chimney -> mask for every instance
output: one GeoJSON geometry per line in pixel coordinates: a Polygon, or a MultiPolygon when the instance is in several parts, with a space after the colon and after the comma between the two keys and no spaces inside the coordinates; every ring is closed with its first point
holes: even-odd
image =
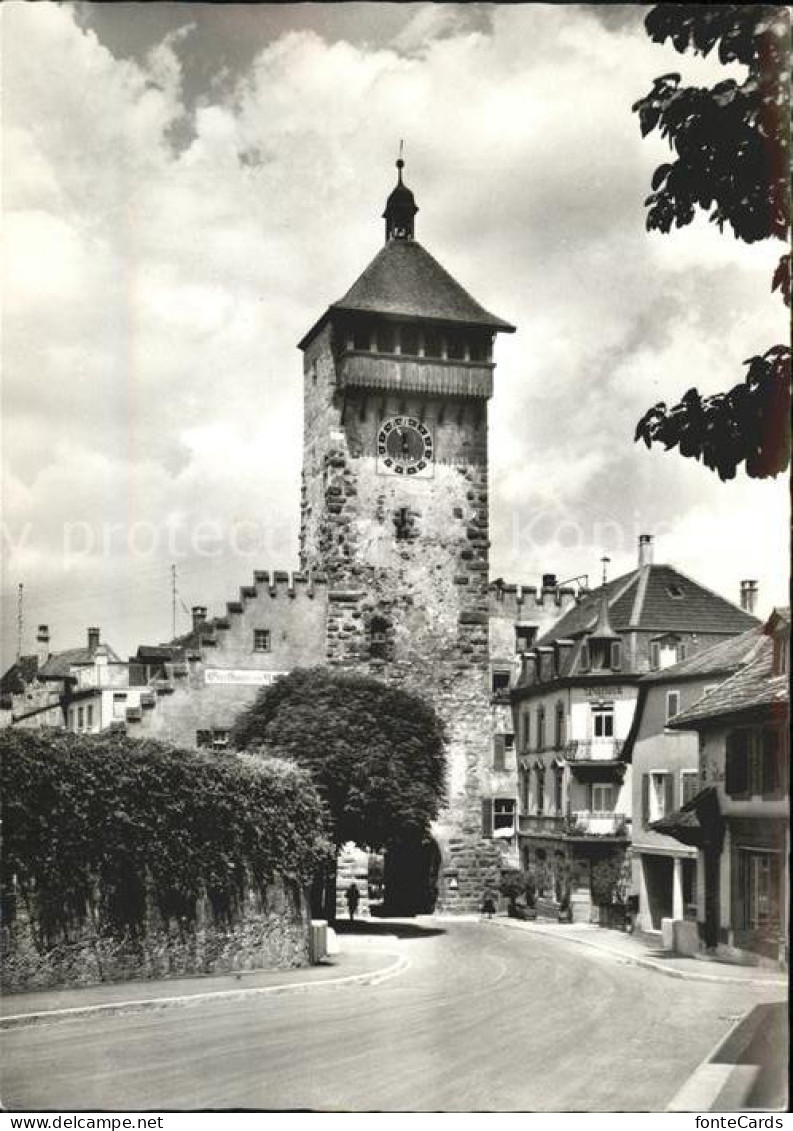
{"type": "Polygon", "coordinates": [[[197,630],[206,621],[207,615],[207,607],[203,606],[193,606],[191,610],[192,615],[193,631],[197,630]]]}
{"type": "Polygon", "coordinates": [[[37,644],[37,667],[42,668],[49,658],[50,654],[50,639],[49,630],[47,625],[39,625],[36,638],[37,644]]]}
{"type": "Polygon", "coordinates": [[[649,534],[640,534],[638,541],[638,567],[641,568],[653,564],[653,536],[649,534]]]}
{"type": "Polygon", "coordinates": [[[100,642],[100,631],[99,627],[89,627],[87,631],[88,648],[92,653],[96,650],[100,642]]]}
{"type": "Polygon", "coordinates": [[[542,574],[542,590],[554,590],[557,586],[557,578],[556,574],[550,573],[542,574]]]}
{"type": "Polygon", "coordinates": [[[741,581],[740,592],[740,605],[743,610],[753,615],[755,614],[758,594],[758,580],[748,579],[741,581]]]}

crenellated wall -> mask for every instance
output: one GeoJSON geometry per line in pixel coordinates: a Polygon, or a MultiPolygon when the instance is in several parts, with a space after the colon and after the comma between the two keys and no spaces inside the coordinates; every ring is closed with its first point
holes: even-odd
{"type": "MultiPolygon", "coordinates": [[[[279,571],[254,573],[253,583],[240,589],[238,600],[227,603],[225,615],[205,623],[185,640],[184,659],[167,665],[167,680],[155,681],[141,699],[141,706],[127,711],[127,732],[134,737],[155,737],[182,744],[195,745],[198,732],[224,732],[230,729],[238,715],[254,701],[259,691],[278,675],[299,667],[324,663],[328,589],[325,577],[279,571]],[[269,631],[270,647],[267,652],[254,649],[254,630],[269,631]]],[[[220,735],[215,745],[223,744],[220,735]]]]}

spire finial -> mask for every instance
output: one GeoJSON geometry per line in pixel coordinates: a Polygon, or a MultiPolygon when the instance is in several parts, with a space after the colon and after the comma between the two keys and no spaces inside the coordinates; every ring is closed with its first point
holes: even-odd
{"type": "Polygon", "coordinates": [[[402,173],[405,163],[403,155],[404,149],[404,141],[400,138],[399,149],[399,155],[396,162],[396,166],[398,173],[398,181],[396,186],[389,196],[383,216],[386,221],[386,243],[393,239],[406,240],[412,240],[414,236],[414,217],[418,210],[413,194],[403,183],[402,173]]]}
{"type": "Polygon", "coordinates": [[[607,567],[611,560],[608,556],[604,556],[600,559],[603,567],[603,573],[602,582],[604,586],[607,582],[607,567]]]}

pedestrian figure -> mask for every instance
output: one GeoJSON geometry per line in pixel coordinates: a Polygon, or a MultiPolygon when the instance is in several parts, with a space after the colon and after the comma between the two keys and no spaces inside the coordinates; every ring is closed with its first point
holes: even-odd
{"type": "Polygon", "coordinates": [[[491,919],[496,910],[494,901],[492,897],[488,895],[483,899],[482,912],[486,917],[491,919]]]}
{"type": "Polygon", "coordinates": [[[355,914],[359,903],[360,894],[357,886],[353,881],[346,890],[345,897],[348,907],[349,916],[350,922],[354,920],[355,914]]]}

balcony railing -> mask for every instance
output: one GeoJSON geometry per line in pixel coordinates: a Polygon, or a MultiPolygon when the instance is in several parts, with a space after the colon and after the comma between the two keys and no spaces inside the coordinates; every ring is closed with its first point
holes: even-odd
{"type": "Polygon", "coordinates": [[[551,814],[532,815],[523,814],[519,815],[519,833],[524,834],[534,834],[541,835],[554,834],[558,835],[564,831],[565,818],[561,815],[551,814]]]}
{"type": "Polygon", "coordinates": [[[623,740],[611,738],[596,738],[585,740],[574,740],[567,743],[563,749],[563,756],[570,762],[594,761],[614,761],[620,757],[624,744],[623,740]]]}
{"type": "Polygon", "coordinates": [[[625,814],[611,811],[599,811],[585,810],[573,812],[568,819],[566,831],[573,835],[600,836],[627,836],[627,818],[625,814]]]}

